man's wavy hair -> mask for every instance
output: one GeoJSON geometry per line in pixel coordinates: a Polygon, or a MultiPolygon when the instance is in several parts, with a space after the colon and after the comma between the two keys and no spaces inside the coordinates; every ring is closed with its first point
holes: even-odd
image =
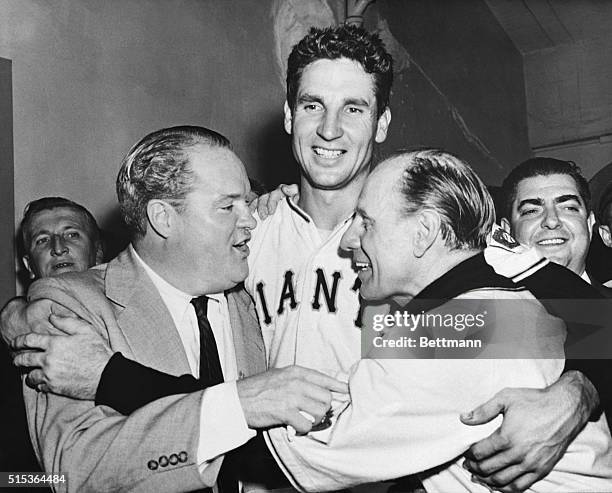
{"type": "Polygon", "coordinates": [[[287,72],[287,101],[291,110],[295,109],[296,99],[303,70],[310,64],[321,59],[333,59],[346,58],[360,63],[366,73],[371,74],[374,78],[377,107],[377,115],[380,116],[388,105],[393,78],[393,58],[386,50],[384,44],[377,34],[370,33],[363,28],[350,25],[341,25],[321,29],[312,27],[307,35],[294,46],[289,56],[287,72]]]}
{"type": "Polygon", "coordinates": [[[512,207],[516,196],[519,183],[525,179],[537,176],[547,176],[555,174],[567,175],[572,177],[577,186],[578,192],[587,210],[591,211],[591,196],[588,183],[582,174],[579,166],[572,161],[566,161],[545,157],[537,157],[525,161],[516,166],[508,175],[503,182],[502,186],[503,210],[504,217],[510,219],[512,212],[512,207]]]}
{"type": "Polygon", "coordinates": [[[131,232],[132,238],[136,240],[145,235],[147,227],[147,205],[150,200],[156,199],[165,200],[176,208],[180,212],[184,211],[184,199],[192,189],[195,178],[189,159],[189,150],[199,144],[231,149],[230,141],[221,134],[203,127],[193,126],[177,126],[156,131],[146,136],[133,147],[124,158],[117,177],[116,190],[123,219],[131,232]]]}
{"type": "Polygon", "coordinates": [[[453,250],[485,249],[488,235],[495,221],[495,213],[493,200],[486,186],[468,164],[450,153],[434,149],[398,153],[395,157],[405,160],[406,166],[399,184],[399,189],[404,199],[403,207],[405,214],[411,214],[423,209],[437,210],[441,218],[441,233],[446,245],[453,250]]]}

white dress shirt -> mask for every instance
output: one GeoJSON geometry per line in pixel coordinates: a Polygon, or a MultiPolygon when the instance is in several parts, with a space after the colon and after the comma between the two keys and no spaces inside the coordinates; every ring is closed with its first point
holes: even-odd
{"type": "Polygon", "coordinates": [[[580,276],[581,278],[589,284],[592,284],[592,282],[589,276],[585,270],[580,276]]]}
{"type": "MultiPolygon", "coordinates": [[[[238,374],[235,351],[229,317],[227,301],[223,293],[207,295],[209,299],[207,315],[215,338],[225,382],[204,390],[201,403],[201,412],[197,458],[200,473],[203,474],[206,468],[219,456],[242,445],[255,435],[255,431],[248,427],[237,393],[236,382],[238,374]]],[[[131,246],[135,257],[140,263],[157,289],[171,316],[183,344],[192,375],[199,379],[200,335],[195,309],[191,304],[192,297],[173,286],[152,270],[131,246]]]]}

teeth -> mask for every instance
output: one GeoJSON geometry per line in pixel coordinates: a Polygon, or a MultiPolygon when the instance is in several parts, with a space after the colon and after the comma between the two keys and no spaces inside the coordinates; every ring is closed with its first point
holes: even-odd
{"type": "Polygon", "coordinates": [[[72,265],[72,263],[59,263],[55,265],[55,269],[64,268],[72,265]]]}
{"type": "Polygon", "coordinates": [[[313,148],[313,149],[315,153],[316,154],[321,157],[327,158],[329,159],[336,158],[343,154],[344,151],[340,150],[335,150],[325,149],[317,147],[313,148]]]}
{"type": "Polygon", "coordinates": [[[562,244],[566,241],[563,239],[559,238],[556,238],[552,239],[547,239],[539,241],[538,244],[543,245],[553,245],[562,244]]]}
{"type": "Polygon", "coordinates": [[[368,262],[355,261],[354,264],[357,271],[364,271],[370,268],[370,263],[368,262]]]}

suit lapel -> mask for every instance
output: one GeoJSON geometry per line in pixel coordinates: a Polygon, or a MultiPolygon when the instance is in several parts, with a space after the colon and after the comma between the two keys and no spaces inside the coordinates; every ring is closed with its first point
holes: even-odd
{"type": "Polygon", "coordinates": [[[109,299],[122,307],[117,314],[117,321],[124,333],[133,355],[139,362],[167,373],[178,375],[191,372],[181,339],[172,319],[159,293],[132,253],[132,248],[128,248],[109,264],[105,281],[106,294],[109,299]]]}

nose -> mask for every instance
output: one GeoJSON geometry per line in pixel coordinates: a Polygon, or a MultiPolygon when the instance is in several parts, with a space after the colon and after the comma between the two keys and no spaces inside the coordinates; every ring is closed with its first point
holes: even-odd
{"type": "Polygon", "coordinates": [[[51,254],[53,255],[60,256],[68,252],[68,248],[65,243],[63,236],[55,234],[51,238],[51,248],[52,246],[51,254]]]}
{"type": "Polygon", "coordinates": [[[543,220],[542,227],[549,229],[555,229],[560,226],[560,222],[559,218],[558,213],[555,207],[547,207],[545,211],[543,220]]]}
{"type": "Polygon", "coordinates": [[[341,117],[336,113],[332,111],[325,111],[319,124],[317,131],[318,135],[325,140],[330,141],[338,138],[342,136],[343,131],[340,119],[341,117]]]}
{"type": "Polygon", "coordinates": [[[254,229],[257,224],[253,214],[246,203],[245,206],[242,208],[238,222],[238,227],[244,228],[250,230],[254,229]]]}
{"type": "Polygon", "coordinates": [[[356,216],[347,230],[343,235],[341,239],[340,246],[341,249],[347,251],[353,251],[359,249],[361,245],[360,241],[361,231],[360,219],[356,216]]]}

